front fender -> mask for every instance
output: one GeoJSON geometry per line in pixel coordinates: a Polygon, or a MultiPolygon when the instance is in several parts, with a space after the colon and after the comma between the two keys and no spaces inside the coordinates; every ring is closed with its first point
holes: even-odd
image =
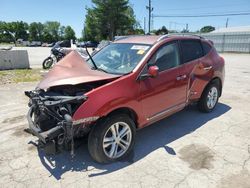
{"type": "Polygon", "coordinates": [[[122,78],[116,80],[92,91],[86,94],[89,99],[83,103],[76,111],[73,116],[73,120],[78,120],[84,118],[92,117],[96,116],[100,117],[105,116],[114,110],[121,108],[130,108],[134,110],[136,114],[141,114],[141,108],[140,104],[137,99],[139,94],[139,84],[135,80],[135,76],[129,75],[122,78]]]}
{"type": "Polygon", "coordinates": [[[123,97],[119,97],[121,98],[116,98],[108,101],[106,102],[101,102],[105,100],[100,101],[99,99],[91,100],[91,98],[90,98],[80,106],[74,114],[73,117],[74,120],[78,120],[83,118],[94,117],[102,117],[107,115],[113,111],[120,108],[126,108],[133,109],[133,110],[136,114],[140,114],[141,108],[141,107],[138,101],[123,97]]]}

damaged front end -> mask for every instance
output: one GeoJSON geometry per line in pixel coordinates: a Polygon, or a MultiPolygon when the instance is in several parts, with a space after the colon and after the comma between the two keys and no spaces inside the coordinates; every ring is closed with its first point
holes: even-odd
{"type": "Polygon", "coordinates": [[[27,116],[29,124],[29,132],[39,138],[39,142],[38,146],[42,146],[45,150],[46,153],[55,153],[62,147],[66,147],[67,150],[70,145],[72,153],[74,148],[74,138],[82,137],[88,134],[91,129],[89,125],[93,124],[99,117],[99,116],[84,117],[80,119],[75,119],[73,122],[72,117],[79,108],[87,99],[87,93],[92,91],[120,77],[120,75],[114,75],[93,69],[76,51],[72,51],[55,65],[45,76],[38,85],[36,90],[32,91],[26,91],[25,93],[30,99],[29,106],[30,108],[27,116]]]}
{"type": "Polygon", "coordinates": [[[30,108],[27,117],[29,125],[29,132],[39,138],[38,146],[43,148],[47,154],[55,154],[59,148],[70,147],[71,149],[71,154],[74,155],[74,136],[76,135],[76,131],[73,120],[72,121],[72,116],[75,111],[83,102],[87,100],[87,96],[83,95],[75,96],[71,96],[65,95],[51,91],[37,90],[32,91],[26,91],[24,94],[30,98],[29,106],[30,108]]]}

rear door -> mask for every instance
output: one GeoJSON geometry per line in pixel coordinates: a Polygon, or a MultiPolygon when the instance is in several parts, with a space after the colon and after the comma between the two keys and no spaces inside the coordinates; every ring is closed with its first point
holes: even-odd
{"type": "Polygon", "coordinates": [[[153,119],[154,117],[163,116],[165,112],[167,112],[172,108],[179,105],[184,105],[186,98],[186,86],[180,78],[180,73],[182,68],[181,63],[180,53],[178,41],[168,43],[160,47],[151,58],[144,70],[145,74],[149,66],[153,65],[157,65],[159,68],[159,75],[155,78],[149,78],[140,81],[140,99],[142,106],[143,112],[146,118],[149,120],[153,119]]]}
{"type": "Polygon", "coordinates": [[[204,85],[203,81],[201,80],[204,79],[200,77],[203,71],[204,71],[204,67],[206,67],[209,65],[204,65],[204,63],[202,60],[203,54],[203,50],[200,39],[185,39],[180,41],[182,58],[183,69],[181,69],[181,73],[180,74],[184,75],[188,78],[182,81],[186,82],[185,83],[187,92],[187,100],[191,98],[195,98],[196,94],[198,97],[199,93],[198,93],[200,85],[204,85]]]}

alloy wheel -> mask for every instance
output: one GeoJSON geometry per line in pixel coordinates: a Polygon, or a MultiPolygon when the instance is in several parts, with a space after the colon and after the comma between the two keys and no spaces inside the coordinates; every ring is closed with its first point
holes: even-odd
{"type": "Polygon", "coordinates": [[[106,156],[112,159],[115,159],[121,157],[128,149],[131,144],[132,138],[132,134],[130,126],[127,123],[123,122],[117,122],[109,127],[109,128],[106,132],[103,139],[103,150],[106,156]]]}
{"type": "Polygon", "coordinates": [[[217,102],[218,96],[218,91],[216,87],[211,87],[211,88],[208,93],[207,100],[207,106],[209,109],[213,109],[217,102]]]}

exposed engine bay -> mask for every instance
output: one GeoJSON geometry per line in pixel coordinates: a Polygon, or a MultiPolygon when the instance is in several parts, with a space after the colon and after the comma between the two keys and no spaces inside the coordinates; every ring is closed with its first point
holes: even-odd
{"type": "Polygon", "coordinates": [[[82,104],[87,100],[87,96],[84,94],[104,84],[108,83],[107,79],[106,81],[100,81],[91,83],[87,83],[75,85],[69,85],[55,86],[48,89],[47,91],[40,89],[32,91],[26,91],[24,94],[30,98],[29,105],[30,109],[27,116],[29,124],[29,132],[39,138],[39,146],[44,147],[45,152],[49,154],[53,154],[57,152],[59,148],[65,148],[71,147],[72,155],[74,148],[74,138],[81,137],[85,135],[89,132],[90,128],[85,124],[79,123],[75,124],[72,119],[72,117],[75,112],[79,107],[82,104]]]}

